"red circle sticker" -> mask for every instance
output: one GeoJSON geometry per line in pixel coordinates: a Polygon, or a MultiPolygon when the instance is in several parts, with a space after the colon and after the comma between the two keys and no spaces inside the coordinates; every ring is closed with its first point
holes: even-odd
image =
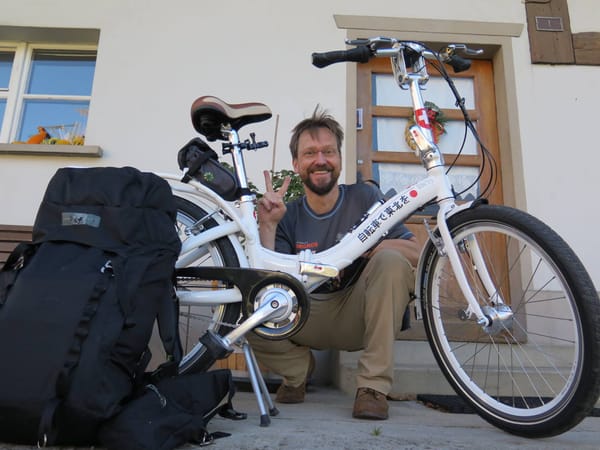
{"type": "Polygon", "coordinates": [[[418,192],[415,190],[411,190],[409,193],[410,196],[414,198],[418,196],[418,192]]]}

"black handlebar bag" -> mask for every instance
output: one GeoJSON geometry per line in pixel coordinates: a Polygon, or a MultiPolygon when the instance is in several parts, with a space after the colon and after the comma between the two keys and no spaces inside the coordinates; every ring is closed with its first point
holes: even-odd
{"type": "Polygon", "coordinates": [[[34,224],[32,243],[18,246],[0,272],[0,357],[3,361],[2,382],[0,386],[0,441],[45,445],[89,445],[94,443],[98,426],[118,413],[141,381],[150,358],[147,346],[157,319],[165,347],[167,366],[174,372],[181,355],[177,332],[177,305],[173,287],[174,266],[181,244],[175,229],[176,206],[168,183],[155,175],[128,168],[60,168],[49,183],[34,224]]]}

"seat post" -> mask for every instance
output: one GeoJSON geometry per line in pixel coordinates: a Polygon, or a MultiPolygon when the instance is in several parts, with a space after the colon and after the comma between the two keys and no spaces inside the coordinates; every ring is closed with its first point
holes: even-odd
{"type": "Polygon", "coordinates": [[[222,130],[223,134],[227,136],[228,141],[230,144],[230,151],[231,151],[234,169],[240,183],[240,187],[244,190],[248,190],[248,182],[244,159],[237,130],[233,129],[230,127],[223,127],[222,130]]]}

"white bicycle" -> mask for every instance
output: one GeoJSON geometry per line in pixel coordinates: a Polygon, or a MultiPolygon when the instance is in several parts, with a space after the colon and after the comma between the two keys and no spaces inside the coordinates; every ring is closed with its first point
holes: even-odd
{"type": "MultiPolygon", "coordinates": [[[[509,432],[531,438],[557,435],[577,425],[594,407],[600,391],[600,304],[595,287],[576,255],[554,231],[533,216],[510,207],[488,204],[484,197],[465,204],[458,204],[441,154],[434,142],[421,91],[428,79],[426,60],[446,79],[464,115],[466,127],[479,139],[444,64],[460,71],[469,67],[469,61],[458,56],[457,52],[472,53],[465,45],[450,45],[437,53],[422,43],[379,37],[349,42],[350,50],[313,54],[313,63],[318,67],[344,61],[366,62],[373,57],[389,57],[398,86],[410,92],[416,124],[409,129],[427,175],[413,186],[403,187],[373,207],[333,248],[317,253],[306,251],[293,255],[276,253],[261,246],[254,213],[256,196],[249,190],[242,151],[267,145],[254,139],[241,141],[238,132],[243,126],[268,119],[272,114],[267,106],[257,103],[232,105],[213,97],[201,97],[192,105],[192,121],[196,130],[210,141],[224,141],[223,151],[232,155],[236,183],[233,195],[214,183],[218,168],[207,170],[207,163],[188,164],[183,183],[180,175],[160,174],[169,181],[178,198],[178,223],[183,242],[178,286],[185,357],[180,368],[182,372],[206,369],[207,361],[214,362],[214,349],[229,348],[251,330],[270,339],[290,338],[307,319],[309,304],[306,295],[335,275],[384,237],[393,224],[405,221],[410,215],[433,203],[438,206],[436,229],[430,229],[416,272],[415,305],[417,318],[422,318],[430,345],[443,373],[457,393],[486,420],[509,432]]],[[[253,354],[245,354],[252,364],[253,354]]]]}

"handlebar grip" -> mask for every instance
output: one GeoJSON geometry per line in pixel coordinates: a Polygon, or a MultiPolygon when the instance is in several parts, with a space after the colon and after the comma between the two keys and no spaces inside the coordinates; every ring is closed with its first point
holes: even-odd
{"type": "Polygon", "coordinates": [[[312,53],[312,64],[319,68],[323,68],[332,64],[342,62],[353,62],[364,63],[368,62],[372,55],[372,53],[369,47],[363,45],[347,50],[332,51],[321,53],[312,53]]]}
{"type": "Polygon", "coordinates": [[[460,57],[456,55],[452,55],[447,62],[453,69],[455,73],[462,72],[468,70],[471,66],[471,60],[460,57]]]}

